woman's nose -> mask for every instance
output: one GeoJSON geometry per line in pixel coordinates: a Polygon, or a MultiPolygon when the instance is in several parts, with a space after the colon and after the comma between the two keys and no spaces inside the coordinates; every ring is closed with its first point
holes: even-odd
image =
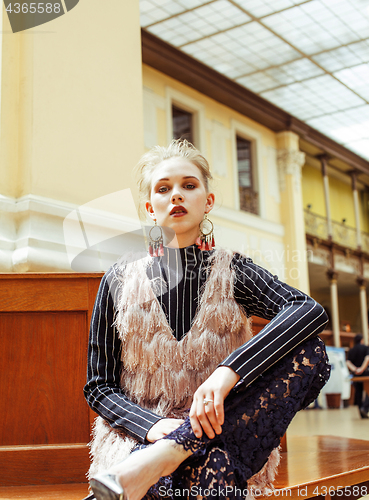
{"type": "Polygon", "coordinates": [[[172,195],[172,203],[185,200],[183,194],[179,191],[174,191],[172,195]]]}

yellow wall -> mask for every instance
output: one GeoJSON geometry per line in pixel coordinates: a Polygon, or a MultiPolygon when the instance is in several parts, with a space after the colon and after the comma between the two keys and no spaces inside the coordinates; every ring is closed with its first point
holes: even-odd
{"type": "MultiPolygon", "coordinates": [[[[1,139],[0,158],[3,184],[1,194],[15,198],[30,194],[78,204],[120,189],[131,188],[134,193],[137,186],[129,173],[143,151],[142,84],[141,50],[138,0],[127,2],[112,0],[103,4],[98,0],[80,3],[68,13],[44,25],[22,32],[3,36],[1,139]]],[[[4,15],[4,31],[11,31],[7,15],[4,15]]]]}
{"type": "Polygon", "coordinates": [[[324,197],[324,192],[322,176],[321,171],[311,166],[306,164],[302,170],[302,181],[303,199],[304,209],[306,209],[308,204],[312,205],[311,206],[311,212],[312,212],[321,216],[326,217],[326,213],[324,197]]]}
{"type": "Polygon", "coordinates": [[[331,177],[329,178],[330,200],[331,212],[332,220],[341,222],[343,218],[346,219],[345,224],[352,227],[356,227],[355,217],[353,196],[351,184],[347,184],[336,178],[331,177]]]}
{"type": "MultiPolygon", "coordinates": [[[[22,37],[9,33],[7,36],[2,34],[2,57],[1,80],[1,137],[0,160],[0,168],[1,176],[0,183],[2,195],[12,197],[16,195],[19,174],[18,169],[19,165],[18,158],[18,141],[16,136],[18,128],[19,114],[19,92],[20,70],[20,54],[22,37]]],[[[3,12],[3,25],[2,30],[10,30],[10,26],[7,17],[7,13],[3,12]]],[[[4,11],[6,7],[2,6],[4,11]]]]}
{"type": "MultiPolygon", "coordinates": [[[[329,178],[329,189],[331,216],[333,221],[341,222],[345,217],[347,226],[356,227],[355,219],[353,195],[351,185],[348,177],[348,183],[330,175],[329,178]]],[[[303,182],[302,182],[304,210],[308,204],[312,204],[311,212],[326,217],[323,182],[320,170],[309,165],[304,165],[302,172],[303,182]]],[[[359,197],[361,227],[362,231],[369,232],[369,194],[360,190],[359,197]]]]}
{"type": "Polygon", "coordinates": [[[362,230],[368,233],[369,233],[369,192],[367,191],[365,192],[361,192],[359,197],[360,201],[360,209],[361,224],[362,230]]]}

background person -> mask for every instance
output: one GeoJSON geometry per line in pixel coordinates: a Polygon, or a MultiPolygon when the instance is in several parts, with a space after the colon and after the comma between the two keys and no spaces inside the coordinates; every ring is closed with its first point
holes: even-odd
{"type": "MultiPolygon", "coordinates": [[[[354,339],[354,346],[349,350],[346,363],[349,370],[355,376],[369,376],[369,347],[364,344],[362,334],[357,334],[354,339]]],[[[369,418],[368,414],[369,410],[369,396],[367,393],[363,401],[363,382],[354,382],[355,394],[354,404],[358,406],[361,418],[369,418]]]]}

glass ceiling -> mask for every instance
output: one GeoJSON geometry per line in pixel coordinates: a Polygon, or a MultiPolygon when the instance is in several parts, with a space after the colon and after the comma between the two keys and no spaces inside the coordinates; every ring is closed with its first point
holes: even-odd
{"type": "Polygon", "coordinates": [[[141,24],[143,28],[295,116],[369,161],[369,0],[140,0],[141,24]]]}

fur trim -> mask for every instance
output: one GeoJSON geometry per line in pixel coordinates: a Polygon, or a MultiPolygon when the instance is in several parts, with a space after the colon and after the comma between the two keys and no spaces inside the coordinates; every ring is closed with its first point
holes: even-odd
{"type": "Polygon", "coordinates": [[[238,347],[251,338],[251,331],[247,318],[234,299],[233,293],[234,271],[230,269],[233,253],[225,251],[215,251],[211,258],[212,268],[200,299],[197,315],[189,332],[179,341],[174,337],[161,306],[154,293],[146,272],[146,266],[151,262],[145,259],[126,265],[123,279],[124,285],[119,301],[116,322],[122,344],[122,371],[121,384],[127,396],[141,406],[159,412],[165,416],[188,408],[192,397],[197,388],[214,370],[219,363],[238,347]]]}
{"type": "Polygon", "coordinates": [[[92,461],[87,477],[89,479],[98,473],[107,469],[128,457],[136,443],[136,441],[128,436],[124,433],[110,427],[101,417],[97,417],[95,420],[92,433],[93,438],[90,444],[90,454],[92,461]]]}
{"type": "Polygon", "coordinates": [[[280,452],[280,447],[273,449],[266,463],[260,471],[248,480],[248,494],[245,500],[253,500],[257,496],[272,496],[274,489],[273,483],[277,474],[277,470],[281,459],[280,452]]]}

